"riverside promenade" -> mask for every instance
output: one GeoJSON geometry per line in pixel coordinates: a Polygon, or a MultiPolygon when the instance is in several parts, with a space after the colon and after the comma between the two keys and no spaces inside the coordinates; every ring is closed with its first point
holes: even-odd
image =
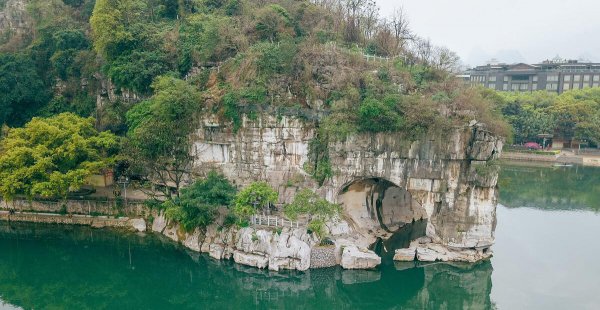
{"type": "Polygon", "coordinates": [[[561,150],[560,153],[554,154],[539,154],[523,152],[503,151],[500,157],[501,160],[516,162],[532,162],[554,164],[573,164],[587,166],[600,167],[600,152],[579,152],[576,150],[561,150]]]}

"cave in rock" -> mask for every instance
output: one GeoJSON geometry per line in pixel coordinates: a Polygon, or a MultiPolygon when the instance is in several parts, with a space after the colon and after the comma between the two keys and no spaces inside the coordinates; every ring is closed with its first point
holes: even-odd
{"type": "Polygon", "coordinates": [[[393,253],[394,249],[407,247],[410,241],[425,234],[427,215],[425,210],[418,202],[414,200],[409,192],[389,181],[381,178],[366,178],[353,181],[342,188],[338,200],[343,206],[345,215],[356,229],[372,236],[381,241],[381,252],[393,253]]]}

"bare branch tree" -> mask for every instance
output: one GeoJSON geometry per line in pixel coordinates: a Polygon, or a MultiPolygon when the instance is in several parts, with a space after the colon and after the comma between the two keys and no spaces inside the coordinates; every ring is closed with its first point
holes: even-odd
{"type": "Polygon", "coordinates": [[[415,35],[411,32],[409,21],[407,16],[402,6],[398,8],[394,9],[393,13],[391,17],[391,23],[394,33],[394,35],[398,43],[399,52],[405,49],[408,42],[415,40],[415,35]]]}
{"type": "Polygon", "coordinates": [[[436,47],[433,52],[432,62],[431,65],[437,69],[447,71],[454,72],[458,71],[460,63],[460,57],[456,53],[445,47],[436,47]]]}

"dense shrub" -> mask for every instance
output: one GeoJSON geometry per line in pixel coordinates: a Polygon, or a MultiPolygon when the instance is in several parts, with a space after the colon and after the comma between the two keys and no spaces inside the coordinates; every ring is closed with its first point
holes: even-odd
{"type": "Polygon", "coordinates": [[[240,191],[236,196],[234,202],[234,212],[240,220],[245,219],[252,215],[257,213],[259,210],[277,202],[279,197],[277,192],[266,182],[254,182],[240,191]]]}
{"type": "Polygon", "coordinates": [[[168,218],[181,224],[188,232],[198,227],[203,228],[213,223],[218,215],[218,208],[222,206],[230,207],[236,193],[236,189],[224,176],[219,174],[212,170],[205,179],[198,180],[188,187],[182,189],[180,196],[172,200],[169,200],[163,203],[163,207],[166,209],[165,213],[168,218]]]}

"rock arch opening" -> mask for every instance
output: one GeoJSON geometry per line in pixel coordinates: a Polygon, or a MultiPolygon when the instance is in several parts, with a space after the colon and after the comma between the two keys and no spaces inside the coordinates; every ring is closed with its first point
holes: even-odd
{"type": "Polygon", "coordinates": [[[343,186],[338,195],[338,201],[342,204],[345,215],[354,229],[366,237],[371,239],[371,243],[378,254],[384,257],[389,255],[393,256],[395,249],[407,247],[411,240],[424,236],[427,223],[427,214],[425,210],[418,202],[414,200],[410,192],[383,178],[363,178],[352,181],[343,186]]]}

